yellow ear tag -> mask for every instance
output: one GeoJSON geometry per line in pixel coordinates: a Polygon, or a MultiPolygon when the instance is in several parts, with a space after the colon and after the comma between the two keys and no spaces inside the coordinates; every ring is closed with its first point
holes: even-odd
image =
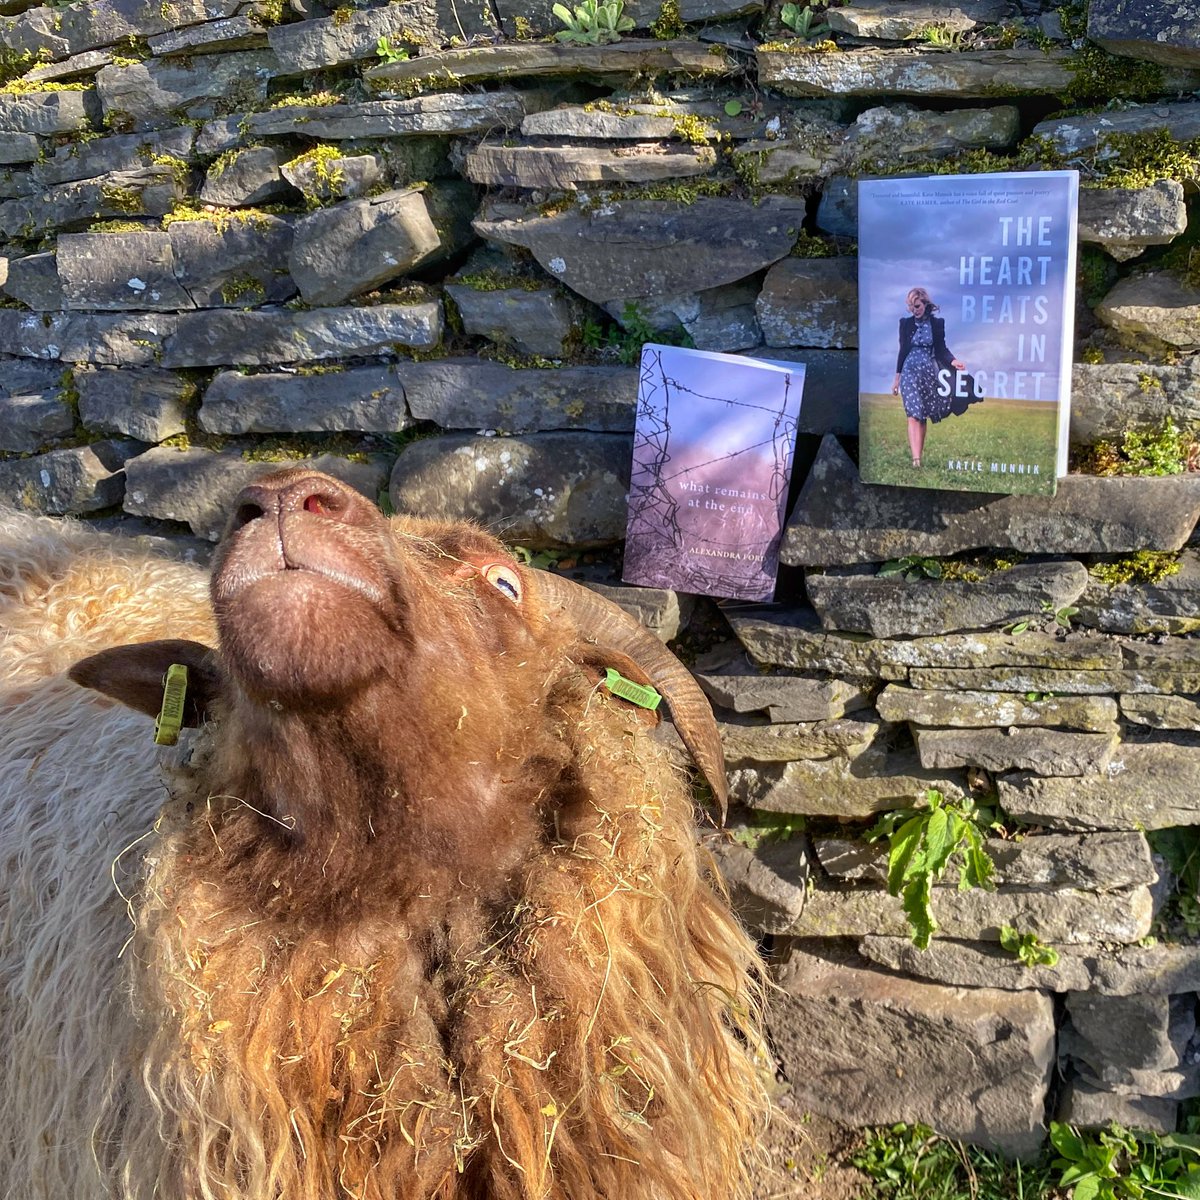
{"type": "Polygon", "coordinates": [[[175,663],[170,665],[164,677],[163,688],[163,698],[160,712],[155,722],[154,741],[156,745],[176,745],[182,727],[188,678],[188,668],[182,664],[175,663]]]}
{"type": "Polygon", "coordinates": [[[661,702],[661,694],[652,687],[639,684],[623,676],[612,667],[607,667],[605,685],[615,695],[646,709],[655,710],[661,702]]]}

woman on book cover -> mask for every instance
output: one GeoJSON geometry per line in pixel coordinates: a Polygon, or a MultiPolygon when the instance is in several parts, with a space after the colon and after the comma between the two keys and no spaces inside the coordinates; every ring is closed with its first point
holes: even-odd
{"type": "Polygon", "coordinates": [[[945,395],[939,394],[938,373],[941,368],[962,371],[966,369],[965,363],[955,358],[946,346],[944,318],[933,315],[940,310],[923,287],[913,287],[907,294],[906,305],[910,314],[899,321],[899,352],[891,394],[901,396],[907,417],[908,437],[914,469],[921,466],[927,421],[938,422],[950,413],[953,389],[940,389],[945,395]]]}

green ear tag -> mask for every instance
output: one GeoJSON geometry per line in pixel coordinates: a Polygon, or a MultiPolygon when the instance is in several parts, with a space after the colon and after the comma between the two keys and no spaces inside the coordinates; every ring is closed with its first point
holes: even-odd
{"type": "Polygon", "coordinates": [[[639,684],[622,676],[614,668],[608,667],[606,671],[606,685],[613,694],[639,706],[651,710],[656,710],[662,699],[661,694],[652,687],[639,684]]]}
{"type": "Polygon", "coordinates": [[[175,663],[170,665],[164,677],[162,706],[155,723],[154,742],[158,745],[175,745],[183,724],[183,719],[188,677],[188,668],[182,664],[175,663]]]}

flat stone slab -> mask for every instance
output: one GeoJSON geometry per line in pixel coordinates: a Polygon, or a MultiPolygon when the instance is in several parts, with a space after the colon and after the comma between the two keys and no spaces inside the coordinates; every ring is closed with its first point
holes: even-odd
{"type": "Polygon", "coordinates": [[[1110,1066],[1122,1070],[1160,1071],[1179,1066],[1182,1051],[1195,1031],[1194,1004],[1184,1021],[1173,1019],[1175,1003],[1163,995],[1117,997],[1085,992],[1067,993],[1065,1006],[1070,1024],[1064,1028],[1060,1052],[1085,1061],[1096,1071],[1110,1066]]]}
{"type": "MultiPolygon", "coordinates": [[[[732,352],[762,345],[762,332],[754,309],[761,282],[755,277],[750,279],[682,295],[646,297],[636,302],[636,320],[669,337],[678,334],[681,328],[692,339],[697,349],[732,352]]],[[[603,307],[623,328],[629,325],[626,301],[609,301],[603,307]]]]}
{"type": "Polygon", "coordinates": [[[32,163],[39,157],[40,145],[36,137],[31,133],[9,132],[0,132],[0,164],[7,165],[32,163]]]}
{"type": "Polygon", "coordinates": [[[54,515],[81,514],[98,511],[120,503],[124,488],[123,467],[130,454],[141,448],[137,443],[114,441],[97,441],[84,446],[53,450],[39,455],[0,462],[0,495],[23,511],[54,515]]]}
{"type": "Polygon", "coordinates": [[[243,307],[249,303],[282,302],[296,293],[287,271],[288,254],[292,244],[292,228],[288,221],[262,214],[251,221],[234,221],[225,226],[210,220],[176,221],[165,231],[61,235],[57,244],[57,266],[66,308],[107,311],[130,309],[172,312],[201,307],[243,307]]]}
{"type": "Polygon", "coordinates": [[[324,157],[318,161],[303,155],[284,163],[281,168],[281,175],[287,182],[304,195],[310,204],[315,200],[323,204],[375,196],[387,190],[388,164],[381,154],[353,154],[348,149],[346,154],[324,157]]]}
{"type": "Polygon", "coordinates": [[[794,843],[769,844],[753,851],[735,842],[714,837],[704,839],[712,852],[728,889],[734,910],[747,925],[766,934],[787,929],[799,916],[805,903],[807,871],[803,853],[794,843]],[[785,859],[789,868],[786,875],[777,869],[780,859],[785,859]]]}
{"type": "Polygon", "coordinates": [[[1087,36],[1111,53],[1177,67],[1200,67],[1200,7],[1192,0],[1146,0],[1135,8],[1116,0],[1092,0],[1088,7],[1087,36]]]}
{"type": "Polygon", "coordinates": [[[1078,604],[1079,612],[1073,620],[1110,632],[1129,634],[1163,633],[1173,635],[1192,633],[1200,630],[1200,552],[1186,547],[1179,555],[1179,571],[1153,584],[1122,584],[1111,586],[1093,578],[1078,604]]]}
{"type": "Polygon", "coordinates": [[[241,142],[292,134],[325,141],[429,135],[464,135],[518,126],[527,111],[524,95],[507,89],[493,92],[472,94],[442,93],[401,100],[386,100],[326,106],[288,106],[264,112],[254,112],[207,123],[200,132],[196,147],[197,153],[207,155],[220,153],[241,142]]]}
{"type": "MultiPolygon", "coordinates": [[[[1054,696],[1043,699],[1029,699],[1025,694],[982,691],[921,690],[890,684],[876,698],[876,710],[887,721],[906,721],[923,726],[968,728],[1055,727],[1107,733],[1116,730],[1117,702],[1108,696],[1054,696]]],[[[1166,697],[1129,697],[1129,699],[1162,700],[1166,697]]]]}
{"type": "Polygon", "coordinates": [[[235,435],[251,433],[348,431],[365,432],[399,432],[412,425],[404,400],[404,391],[394,365],[377,365],[336,369],[315,374],[218,372],[207,389],[197,417],[201,427],[209,432],[235,435]]]}
{"type": "Polygon", "coordinates": [[[1153,728],[1200,732],[1200,702],[1182,696],[1154,695],[1135,695],[1119,696],[1120,711],[1127,721],[1153,728]]]}
{"type": "Polygon", "coordinates": [[[106,234],[67,234],[60,237],[57,247],[57,261],[66,307],[74,309],[107,310],[139,309],[170,312],[194,307],[191,299],[174,277],[174,259],[169,232],[147,232],[106,234]]]}
{"type": "Polygon", "coordinates": [[[43,45],[57,57],[117,43],[131,37],[145,37],[177,28],[232,16],[242,4],[240,0],[173,0],[167,11],[152,0],[107,0],[102,4],[67,5],[60,11],[44,7],[30,8],[14,20],[9,30],[15,48],[38,48],[43,45]],[[39,43],[35,40],[40,32],[47,40],[39,43]]]}
{"type": "Polygon", "coordinates": [[[632,432],[636,403],[636,371],[630,368],[599,366],[562,367],[557,369],[515,368],[481,359],[445,359],[422,363],[398,362],[397,369],[413,418],[434,421],[444,429],[492,430],[510,435],[555,430],[584,430],[619,433],[632,432]]]}
{"type": "Polygon", "coordinates": [[[962,0],[955,4],[942,4],[917,2],[897,3],[893,0],[856,0],[848,7],[829,10],[823,17],[833,31],[847,33],[857,37],[887,40],[905,40],[919,37],[931,24],[941,26],[949,32],[961,33],[970,31],[978,25],[997,22],[1007,15],[1007,7],[999,0],[962,0]]]}
{"type": "Polygon", "coordinates": [[[500,287],[482,290],[466,284],[449,282],[443,285],[446,293],[453,301],[462,320],[464,332],[472,336],[482,336],[503,345],[510,345],[522,353],[554,359],[564,354],[564,345],[576,324],[575,306],[554,287],[500,287]]]}
{"type": "Polygon", "coordinates": [[[856,1126],[925,1122],[946,1136],[984,1145],[1011,1155],[1032,1155],[1042,1147],[1044,1107],[1055,1059],[1054,1017],[1050,998],[1033,993],[950,988],[908,980],[852,962],[840,962],[796,949],[778,975],[782,994],[773,999],[770,1031],[798,1106],[856,1126]]]}
{"type": "Polygon", "coordinates": [[[79,418],[87,429],[106,434],[123,434],[147,443],[157,443],[184,431],[195,386],[189,381],[173,373],[156,367],[87,369],[80,367],[73,372],[74,385],[79,395],[79,418]]]}
{"type": "Polygon", "coordinates": [[[1200,946],[1125,946],[1118,948],[1101,945],[1060,946],[1057,965],[1029,968],[997,945],[935,938],[926,951],[916,950],[909,937],[883,937],[872,934],[859,941],[859,953],[880,965],[931,981],[963,987],[995,987],[1018,990],[1031,989],[1056,992],[1085,991],[1110,995],[1187,994],[1200,989],[1200,946]]]}
{"type": "Polygon", "coordinates": [[[388,191],[369,199],[347,201],[313,213],[296,224],[288,267],[305,301],[313,305],[333,305],[370,290],[437,256],[444,248],[422,190],[411,188],[388,191]]]}
{"type": "Polygon", "coordinates": [[[537,210],[510,204],[488,205],[475,223],[476,232],[485,239],[526,247],[551,276],[596,303],[632,298],[695,292],[737,281],[783,258],[792,248],[804,219],[805,205],[801,198],[767,196],[757,205],[734,199],[702,197],[684,208],[667,201],[617,201],[588,212],[574,205],[552,216],[539,216],[537,210]]]}
{"type": "Polygon", "coordinates": [[[161,353],[165,341],[175,330],[178,318],[174,314],[156,313],[121,314],[40,314],[0,309],[0,352],[25,357],[64,361],[133,366],[154,364],[161,353]]]}
{"type": "Polygon", "coordinates": [[[45,136],[63,133],[74,133],[89,127],[86,109],[86,93],[82,91],[37,91],[28,93],[0,95],[0,131],[45,136]]]}
{"type": "Polygon", "coordinates": [[[1135,275],[1119,280],[1094,309],[1101,321],[1118,332],[1147,338],[1185,350],[1200,348],[1200,290],[1169,270],[1135,275]]]}
{"type": "Polygon", "coordinates": [[[1200,517],[1200,476],[1108,478],[1073,475],[1060,479],[1056,496],[1007,496],[861,484],[854,465],[834,437],[825,437],[783,534],[781,561],[789,565],[843,564],[880,561],[909,554],[945,555],[982,547],[1009,548],[1037,554],[1121,553],[1147,549],[1178,550],[1187,540],[1200,517]]]}
{"type": "Polygon", "coordinates": [[[1187,359],[1176,366],[1147,363],[1074,364],[1072,374],[1070,440],[1073,445],[1089,445],[1099,440],[1108,440],[1119,444],[1125,429],[1161,429],[1169,416],[1179,428],[1200,422],[1200,363],[1187,359]]]}
{"type": "Polygon", "coordinates": [[[384,36],[393,45],[441,46],[453,35],[464,40],[480,35],[489,36],[496,33],[496,22],[487,8],[455,5],[444,1],[432,3],[408,0],[363,11],[352,9],[334,16],[272,27],[268,32],[269,41],[284,71],[290,74],[304,73],[361,60],[376,62],[379,39],[384,36]]]}
{"type": "Polygon", "coordinates": [[[786,723],[834,720],[869,706],[869,691],[860,685],[836,679],[817,679],[780,673],[765,674],[749,669],[744,658],[728,673],[696,673],[697,680],[713,703],[737,713],[765,713],[772,722],[786,723]]]}
{"type": "Polygon", "coordinates": [[[1104,774],[1071,778],[1045,778],[1022,772],[997,780],[1000,805],[1016,820],[1063,830],[1152,830],[1200,824],[1200,746],[1160,742],[1124,743],[1104,774]]]}
{"type": "Polygon", "coordinates": [[[856,312],[858,304],[857,258],[845,256],[832,258],[786,258],[774,264],[767,273],[755,307],[767,346],[809,346],[825,348],[855,348],[858,344],[856,312]]]}
{"type": "Polygon", "coordinates": [[[240,14],[231,17],[154,35],[146,39],[151,51],[156,56],[211,53],[264,48],[268,45],[268,36],[261,25],[248,16],[240,14]]]}
{"type": "MultiPolygon", "coordinates": [[[[981,671],[990,667],[994,676],[1004,673],[995,668],[1015,668],[1116,676],[1127,666],[1122,642],[1080,632],[1062,638],[1032,630],[1018,635],[992,632],[906,639],[873,639],[821,630],[815,613],[806,607],[789,609],[727,610],[725,617],[756,663],[860,679],[901,681],[917,670],[981,671]]],[[[998,684],[977,690],[1029,692],[1056,690],[1046,687],[1002,688],[998,684]]],[[[1137,690],[1160,690],[1141,686],[1137,690]]]]}
{"type": "Polygon", "coordinates": [[[1077,1079],[1068,1082],[1059,1099],[1057,1119],[1078,1128],[1095,1130],[1106,1129],[1114,1122],[1124,1127],[1163,1135],[1175,1132],[1178,1121],[1179,1105],[1176,1101],[1144,1096],[1124,1096],[1112,1091],[1096,1089],[1077,1079]]]}
{"type": "MultiPolygon", "coordinates": [[[[1083,835],[1040,834],[1011,839],[987,838],[986,849],[995,864],[995,883],[1000,886],[1051,889],[1065,887],[1101,892],[1154,884],[1159,879],[1146,838],[1140,833],[1098,833],[1083,835]]],[[[829,837],[813,837],[812,845],[822,869],[835,880],[887,885],[888,854],[884,844],[829,837]]],[[[958,881],[953,871],[936,882],[938,887],[955,887],[958,881]]]]}
{"type": "Polygon", "coordinates": [[[284,179],[281,169],[285,155],[278,148],[266,146],[253,146],[237,152],[232,161],[219,160],[211,165],[199,193],[201,203],[232,207],[260,204],[284,195],[294,195],[291,184],[284,179]]]}
{"type": "Polygon", "coordinates": [[[243,95],[250,106],[266,102],[268,81],[279,72],[279,65],[271,51],[257,50],[210,56],[201,56],[193,63],[186,60],[154,59],[122,66],[113,65],[102,68],[96,75],[96,88],[107,122],[126,124],[133,129],[147,129],[163,123],[163,117],[169,114],[200,120],[211,118],[221,111],[219,104],[231,94],[243,95]]]}
{"type": "Polygon", "coordinates": [[[455,50],[367,68],[361,73],[368,86],[377,91],[398,90],[415,85],[430,90],[462,87],[462,83],[518,77],[565,76],[657,75],[671,72],[707,78],[731,74],[735,68],[729,56],[706,43],[686,40],[668,41],[629,40],[608,45],[590,46],[524,42],[455,50]]]}
{"type": "Polygon", "coordinates": [[[879,721],[842,718],[836,720],[788,724],[770,723],[718,723],[727,763],[774,763],[810,759],[822,759],[838,754],[852,759],[867,749],[879,738],[882,727],[879,721]]]}
{"type": "Polygon", "coordinates": [[[895,752],[890,755],[864,752],[852,760],[840,755],[816,760],[801,760],[736,769],[729,773],[730,797],[749,807],[768,811],[856,819],[909,805],[928,788],[935,788],[947,795],[958,796],[964,793],[965,780],[961,772],[925,771],[912,753],[895,752]]]}
{"type": "Polygon", "coordinates": [[[1055,610],[1074,603],[1087,588],[1088,572],[1080,562],[1018,564],[975,583],[958,580],[906,580],[902,574],[885,576],[853,568],[806,573],[805,589],[825,628],[882,637],[905,635],[933,635],[965,629],[979,629],[1021,620],[1051,604],[1055,610]]]}
{"type": "MultiPolygon", "coordinates": [[[[1048,890],[999,889],[995,891],[938,888],[931,902],[940,937],[997,942],[1003,925],[1033,933],[1047,943],[1074,945],[1096,942],[1135,943],[1149,934],[1153,913],[1152,893],[1144,886],[1100,894],[1071,888],[1048,890]]],[[[883,890],[818,888],[811,891],[802,916],[786,933],[801,938],[904,936],[910,932],[900,899],[883,890]]]]}
{"type": "Polygon", "coordinates": [[[54,231],[82,228],[100,219],[129,219],[136,216],[162,217],[185,197],[185,187],[172,171],[151,167],[138,170],[116,172],[97,178],[65,183],[48,189],[40,195],[10,199],[0,205],[0,234],[28,240],[54,231]]]}
{"type": "MultiPolygon", "coordinates": [[[[911,50],[863,50],[840,53],[800,52],[757,50],[759,82],[788,96],[892,95],[906,97],[944,96],[959,99],[980,99],[1033,94],[1059,94],[1068,90],[1074,78],[1068,52],[1015,49],[1003,50],[967,50],[949,54],[911,50]]],[[[1200,72],[1171,68],[1162,86],[1165,92],[1193,90],[1200,82],[1200,72]]]]}
{"type": "Polygon", "coordinates": [[[914,735],[921,763],[927,770],[974,766],[988,771],[1027,770],[1050,776],[1078,776],[1107,769],[1118,743],[1117,733],[1095,733],[1032,728],[1019,729],[917,730],[914,735]]]}
{"type": "Polygon", "coordinates": [[[1078,241],[1101,245],[1111,256],[1121,261],[1138,256],[1149,246],[1167,244],[1187,228],[1187,214],[1182,183],[1172,179],[1162,179],[1145,188],[1081,188],[1079,196],[1078,241]]]}
{"type": "Polygon", "coordinates": [[[413,304],[334,308],[299,311],[266,308],[253,311],[215,310],[181,314],[174,332],[166,338],[160,363],[167,367],[186,367],[236,365],[261,365],[391,353],[396,344],[428,349],[440,343],[443,320],[440,304],[433,301],[413,304]]]}
{"type": "Polygon", "coordinates": [[[195,131],[188,125],[134,134],[112,135],[58,147],[30,167],[30,178],[42,188],[113,173],[144,170],[156,155],[177,158],[183,162],[190,157],[195,139],[195,131]]]}
{"type": "Polygon", "coordinates": [[[697,120],[710,129],[712,138],[727,135],[731,141],[743,141],[763,137],[767,123],[784,114],[785,105],[764,96],[761,110],[744,111],[731,118],[725,111],[724,103],[697,93],[684,96],[670,94],[657,104],[622,98],[603,107],[595,105],[562,105],[529,115],[521,122],[521,133],[528,137],[630,141],[686,139],[697,120]]]}
{"type": "MultiPolygon", "coordinates": [[[[254,480],[280,467],[280,463],[248,460],[235,451],[218,452],[201,449],[180,450],[159,447],[132,458],[126,464],[124,511],[136,515],[186,522],[197,536],[215,542],[227,524],[231,505],[238,492],[254,480]]],[[[330,453],[303,459],[288,460],[288,466],[305,466],[332,475],[374,501],[387,479],[387,461],[380,456],[370,456],[366,462],[354,462],[330,453]]]]}
{"type": "Polygon", "coordinates": [[[935,112],[899,104],[866,110],[857,117],[837,155],[837,161],[843,171],[860,163],[865,170],[880,162],[920,161],[959,153],[972,148],[999,150],[1014,145],[1020,134],[1020,114],[1015,105],[1001,105],[990,108],[967,108],[935,112]]]}
{"type": "Polygon", "coordinates": [[[473,520],[489,528],[502,530],[507,541],[532,548],[605,545],[624,537],[632,440],[626,435],[552,431],[511,438],[449,435],[414,442],[402,451],[393,470],[389,491],[394,509],[446,520],[473,520]]]}
{"type": "Polygon", "coordinates": [[[1046,120],[1035,125],[1032,135],[1048,138],[1057,151],[1068,157],[1087,153],[1101,147],[1112,134],[1143,133],[1166,129],[1176,141],[1186,142],[1200,136],[1200,102],[1159,102],[1132,106],[1127,108],[1046,120]]]}
{"type": "Polygon", "coordinates": [[[61,387],[55,386],[49,393],[8,395],[0,397],[0,451],[7,453],[29,453],[39,450],[72,433],[75,428],[75,418],[70,408],[60,397],[61,387]]]}
{"type": "Polygon", "coordinates": [[[467,152],[464,168],[466,178],[483,186],[574,190],[580,184],[649,182],[702,175],[711,172],[716,164],[716,152],[709,146],[667,147],[657,143],[633,144],[615,148],[600,146],[503,146],[486,143],[467,152]]]}

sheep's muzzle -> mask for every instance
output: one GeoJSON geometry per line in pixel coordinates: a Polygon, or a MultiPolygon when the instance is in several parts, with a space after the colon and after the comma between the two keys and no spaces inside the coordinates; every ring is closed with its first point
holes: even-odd
{"type": "Polygon", "coordinates": [[[212,592],[225,664],[250,694],[277,702],[335,695],[358,686],[394,642],[398,606],[395,557],[386,519],[369,501],[339,481],[311,471],[287,470],[271,474],[240,491],[214,563],[212,592]]]}

